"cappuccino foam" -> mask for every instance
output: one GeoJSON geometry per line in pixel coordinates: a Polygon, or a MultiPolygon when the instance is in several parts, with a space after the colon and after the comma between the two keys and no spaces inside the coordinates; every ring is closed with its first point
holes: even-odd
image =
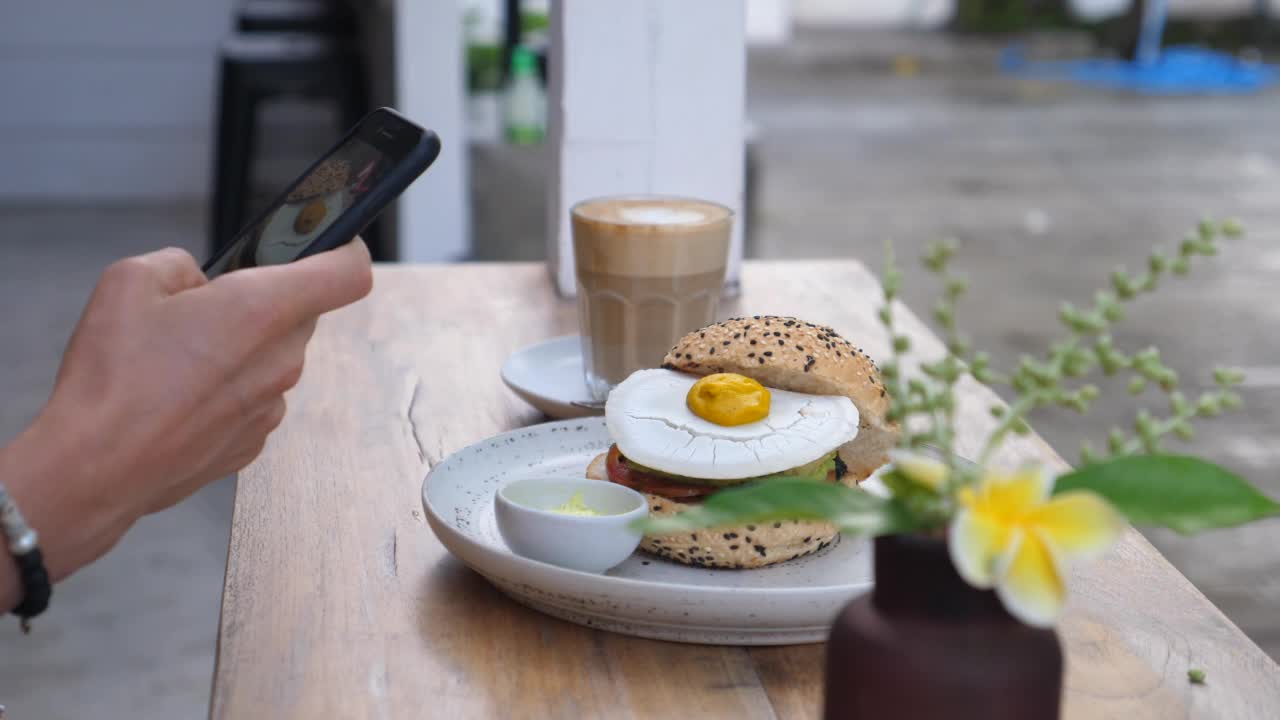
{"type": "Polygon", "coordinates": [[[698,223],[708,219],[708,215],[702,212],[687,208],[681,208],[650,206],[636,206],[634,207],[624,207],[620,209],[621,218],[630,223],[660,225],[698,223]]]}
{"type": "Polygon", "coordinates": [[[624,196],[589,200],[578,204],[571,211],[574,236],[576,265],[579,271],[638,277],[667,277],[723,271],[727,253],[723,238],[732,222],[732,212],[724,206],[694,199],[654,196],[624,196]]]}

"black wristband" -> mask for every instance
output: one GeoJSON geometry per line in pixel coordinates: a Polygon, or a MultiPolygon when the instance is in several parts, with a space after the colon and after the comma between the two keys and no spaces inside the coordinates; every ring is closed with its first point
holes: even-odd
{"type": "Polygon", "coordinates": [[[20,578],[24,593],[22,601],[11,611],[21,619],[24,632],[29,632],[29,620],[44,612],[48,608],[52,594],[52,585],[39,548],[37,547],[23,554],[12,556],[18,567],[20,578]]]}

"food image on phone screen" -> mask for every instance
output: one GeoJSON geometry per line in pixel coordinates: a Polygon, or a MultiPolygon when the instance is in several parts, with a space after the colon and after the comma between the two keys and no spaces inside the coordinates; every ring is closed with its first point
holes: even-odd
{"type": "Polygon", "coordinates": [[[247,267],[288,263],[294,260],[363,194],[373,186],[392,161],[383,152],[356,136],[351,138],[300,180],[262,219],[246,228],[233,240],[229,249],[221,254],[208,269],[214,275],[247,267]]]}
{"type": "Polygon", "coordinates": [[[299,177],[267,209],[217,251],[202,268],[210,280],[224,273],[257,266],[285,264],[306,256],[336,248],[349,241],[372,222],[432,164],[441,151],[439,136],[386,107],[371,111],[334,146],[299,177]]]}

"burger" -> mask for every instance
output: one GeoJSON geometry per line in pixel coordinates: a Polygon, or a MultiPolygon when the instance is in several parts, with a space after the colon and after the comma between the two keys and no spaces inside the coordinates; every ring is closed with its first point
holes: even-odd
{"type": "MultiPolygon", "coordinates": [[[[783,478],[802,478],[855,486],[888,460],[889,450],[895,445],[900,428],[886,419],[890,399],[872,359],[828,327],[788,317],[756,316],[727,320],[687,334],[667,354],[660,368],[637,371],[613,389],[606,404],[606,423],[614,444],[588,466],[587,477],[625,485],[645,494],[652,516],[672,515],[690,509],[722,489],[783,478]]],[[[647,535],[640,549],[678,563],[711,568],[756,568],[782,562],[823,549],[837,538],[838,530],[827,522],[798,520],[669,535],[647,535]]]]}

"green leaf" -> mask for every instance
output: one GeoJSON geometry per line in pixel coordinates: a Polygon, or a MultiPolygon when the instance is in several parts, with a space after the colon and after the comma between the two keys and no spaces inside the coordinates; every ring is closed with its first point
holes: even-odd
{"type": "Polygon", "coordinates": [[[1105,498],[1136,525],[1167,527],[1185,535],[1209,529],[1236,526],[1280,513],[1280,504],[1260,492],[1244,479],[1221,467],[1195,457],[1164,455],[1149,455],[1117,458],[1085,467],[1057,478],[1054,494],[1075,490],[1090,490],[1105,498]]]}
{"type": "Polygon", "coordinates": [[[874,536],[914,529],[914,524],[897,503],[860,490],[833,483],[808,480],[775,479],[762,483],[720,491],[712,495],[698,508],[668,517],[652,517],[638,521],[632,526],[646,534],[664,534],[750,523],[790,520],[824,520],[835,524],[842,532],[863,536],[874,536]]]}

